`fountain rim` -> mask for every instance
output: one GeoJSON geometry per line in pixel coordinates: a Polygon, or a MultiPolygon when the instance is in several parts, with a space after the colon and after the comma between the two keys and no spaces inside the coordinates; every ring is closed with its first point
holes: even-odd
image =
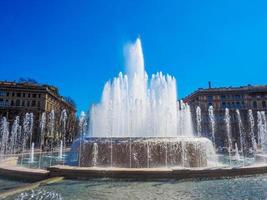
{"type": "Polygon", "coordinates": [[[85,136],[81,136],[76,139],[78,139],[82,138],[83,139],[205,139],[209,140],[210,139],[206,137],[192,136],[159,136],[161,137],[157,136],[158,137],[154,136],[141,137],[133,136],[127,136],[125,137],[121,136],[123,137],[118,136],[102,137],[97,137],[87,136],[83,135],[85,136]]]}

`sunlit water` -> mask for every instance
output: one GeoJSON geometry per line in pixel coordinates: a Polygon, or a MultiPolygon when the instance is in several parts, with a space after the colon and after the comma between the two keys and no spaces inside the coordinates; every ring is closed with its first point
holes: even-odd
{"type": "Polygon", "coordinates": [[[85,181],[80,181],[68,180],[61,183],[51,185],[39,188],[39,189],[18,195],[8,199],[51,199],[60,200],[58,199],[70,200],[77,199],[81,200],[100,199],[144,199],[148,200],[153,199],[175,199],[184,200],[193,199],[204,200],[245,199],[267,199],[267,175],[260,175],[258,176],[226,179],[214,180],[200,180],[178,181],[173,180],[169,181],[152,181],[146,182],[128,181],[105,179],[85,181]]]}

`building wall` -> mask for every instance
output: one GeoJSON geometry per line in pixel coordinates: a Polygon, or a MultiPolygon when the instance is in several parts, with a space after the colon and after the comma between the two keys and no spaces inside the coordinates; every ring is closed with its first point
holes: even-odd
{"type": "MultiPolygon", "coordinates": [[[[226,108],[230,109],[232,137],[233,142],[239,143],[239,131],[237,119],[236,110],[239,109],[241,116],[245,133],[248,136],[249,125],[248,120],[248,111],[250,108],[253,112],[255,125],[257,121],[257,111],[267,111],[267,86],[243,86],[245,87],[216,88],[200,89],[191,94],[183,100],[190,105],[192,113],[193,123],[196,130],[196,107],[199,106],[202,112],[202,131],[204,136],[211,137],[211,129],[209,123],[208,109],[211,104],[214,108],[215,117],[216,121],[216,144],[222,146],[227,145],[227,138],[224,119],[225,113],[226,108]]],[[[255,128],[254,132],[256,133],[257,129],[255,128]]]]}
{"type": "Polygon", "coordinates": [[[59,122],[61,111],[64,109],[66,109],[68,115],[67,128],[67,140],[72,140],[75,134],[74,132],[76,117],[76,112],[75,107],[64,101],[64,100],[59,94],[57,88],[53,87],[54,86],[42,85],[25,83],[5,82],[0,82],[0,117],[7,117],[8,121],[12,124],[16,116],[20,116],[21,124],[24,116],[27,112],[34,114],[34,120],[33,141],[38,144],[40,140],[40,130],[39,126],[41,117],[43,112],[45,112],[48,120],[49,113],[53,110],[55,111],[56,119],[56,124],[55,133],[45,136],[48,138],[59,138],[59,132],[60,126],[59,122]]]}

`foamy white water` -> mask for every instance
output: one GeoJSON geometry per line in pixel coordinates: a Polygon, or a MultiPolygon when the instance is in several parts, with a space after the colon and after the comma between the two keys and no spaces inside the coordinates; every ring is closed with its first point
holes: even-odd
{"type": "Polygon", "coordinates": [[[90,127],[89,134],[93,137],[166,137],[189,136],[193,136],[193,131],[191,117],[190,107],[182,102],[177,102],[177,95],[176,82],[175,78],[169,75],[165,75],[160,72],[153,74],[150,81],[145,70],[143,53],[140,39],[137,39],[136,42],[128,46],[126,53],[126,74],[119,73],[119,76],[114,78],[112,82],[107,82],[104,87],[102,98],[100,103],[92,107],[90,117],[90,127]]]}

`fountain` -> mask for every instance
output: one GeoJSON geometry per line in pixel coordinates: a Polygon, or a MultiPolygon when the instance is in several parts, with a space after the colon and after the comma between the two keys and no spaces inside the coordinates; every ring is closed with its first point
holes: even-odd
{"type": "Polygon", "coordinates": [[[235,143],[235,155],[234,159],[238,161],[240,160],[240,156],[237,143],[235,143]]]}
{"type": "Polygon", "coordinates": [[[96,167],[97,166],[98,154],[98,145],[99,144],[95,143],[93,145],[93,159],[92,157],[93,166],[96,167]]]}
{"type": "Polygon", "coordinates": [[[5,157],[4,156],[8,150],[8,146],[9,132],[9,123],[5,117],[3,117],[1,127],[1,134],[2,132],[1,136],[2,140],[1,138],[1,146],[0,157],[1,159],[5,157]]]}
{"type": "Polygon", "coordinates": [[[145,71],[140,39],[128,47],[126,75],[119,73],[118,77],[106,83],[104,87],[101,102],[93,106],[87,116],[84,112],[80,113],[77,135],[69,153],[65,147],[68,134],[67,128],[69,123],[66,110],[53,110],[49,113],[42,113],[39,126],[40,134],[40,141],[33,141],[33,131],[34,117],[32,113],[27,113],[23,116],[17,116],[12,124],[4,116],[1,121],[0,138],[0,154],[1,162],[5,161],[7,157],[19,158],[23,168],[17,166],[12,169],[4,165],[0,165],[0,170],[11,172],[12,176],[38,178],[58,177],[73,178],[114,178],[165,179],[208,178],[237,176],[263,173],[267,172],[267,164],[251,165],[248,160],[261,159],[266,160],[267,148],[267,128],[266,113],[262,111],[257,111],[257,121],[254,117],[252,110],[248,110],[246,117],[248,124],[243,118],[245,112],[226,108],[224,114],[219,106],[214,107],[210,105],[207,111],[197,106],[192,109],[196,109],[196,125],[194,129],[191,117],[191,107],[185,102],[177,101],[176,80],[171,75],[165,75],[161,72],[154,74],[150,79],[145,71]],[[219,135],[221,128],[225,128],[225,142],[221,143],[219,135]],[[209,139],[203,137],[206,124],[210,132],[209,139]],[[224,151],[218,151],[221,163],[217,163],[217,156],[215,152],[215,146],[224,151]],[[35,142],[40,142],[40,153],[34,150],[35,142]],[[235,135],[235,128],[231,126],[237,122],[239,137],[235,135]],[[39,158],[39,169],[37,169],[34,160],[39,158]],[[215,115],[220,108],[220,116],[215,115]],[[252,147],[253,153],[247,153],[252,147]]]}
{"type": "Polygon", "coordinates": [[[34,148],[35,144],[33,142],[31,145],[31,149],[30,156],[29,163],[34,163],[34,148]]]}
{"type": "Polygon", "coordinates": [[[267,160],[267,128],[266,113],[263,111],[257,111],[257,128],[258,142],[258,146],[260,150],[258,150],[256,156],[256,160],[260,162],[266,162],[267,160]]]}
{"type": "Polygon", "coordinates": [[[244,154],[245,142],[245,136],[243,128],[243,125],[239,109],[236,110],[236,111],[238,123],[239,132],[240,146],[241,153],[243,161],[243,167],[245,164],[244,154]]]}
{"type": "MultiPolygon", "coordinates": [[[[97,166],[136,168],[180,166],[195,167],[208,166],[210,159],[215,159],[215,154],[212,143],[208,139],[199,137],[194,137],[193,130],[190,107],[186,104],[182,102],[177,102],[176,79],[169,75],[165,75],[161,72],[154,74],[150,81],[145,71],[143,55],[140,38],[135,43],[128,46],[126,67],[126,75],[119,73],[118,77],[114,78],[112,82],[107,82],[104,87],[101,102],[91,107],[89,131],[82,131],[80,138],[75,141],[72,149],[79,153],[79,166],[95,166],[95,149],[97,144],[98,154],[98,159],[97,166]]],[[[84,123],[84,113],[80,118],[80,128],[84,123]]]]}
{"type": "Polygon", "coordinates": [[[63,142],[61,139],[60,144],[60,145],[58,157],[59,159],[63,159],[63,142]]]}
{"type": "Polygon", "coordinates": [[[211,107],[210,105],[208,111],[209,115],[210,127],[211,129],[212,141],[215,148],[216,148],[215,132],[215,124],[216,126],[214,111],[212,104],[211,107]]]}
{"type": "Polygon", "coordinates": [[[10,140],[10,150],[11,152],[9,153],[13,154],[16,153],[17,145],[17,141],[19,129],[19,116],[17,116],[14,121],[12,126],[10,140]]]}
{"type": "Polygon", "coordinates": [[[87,130],[87,126],[86,115],[84,112],[81,112],[79,119],[79,136],[80,134],[79,143],[79,166],[82,166],[80,165],[81,159],[81,154],[83,153],[84,147],[83,149],[84,145],[84,136],[87,130]]]}
{"type": "Polygon", "coordinates": [[[229,110],[227,107],[225,110],[225,120],[224,118],[225,122],[227,135],[228,143],[228,149],[229,157],[230,167],[231,165],[231,158],[232,142],[231,127],[231,119],[230,115],[229,110]]]}
{"type": "Polygon", "coordinates": [[[257,145],[255,136],[254,131],[255,123],[253,113],[251,109],[250,108],[248,112],[249,128],[249,135],[251,139],[251,146],[253,153],[256,153],[257,151],[257,145]]]}
{"type": "Polygon", "coordinates": [[[40,150],[44,144],[45,129],[46,123],[46,114],[47,113],[43,112],[41,117],[40,126],[39,124],[40,130],[40,150]]]}
{"type": "Polygon", "coordinates": [[[201,137],[202,128],[201,127],[201,120],[202,122],[201,113],[201,109],[198,105],[196,109],[196,114],[197,128],[197,136],[200,137],[201,137]]]}

